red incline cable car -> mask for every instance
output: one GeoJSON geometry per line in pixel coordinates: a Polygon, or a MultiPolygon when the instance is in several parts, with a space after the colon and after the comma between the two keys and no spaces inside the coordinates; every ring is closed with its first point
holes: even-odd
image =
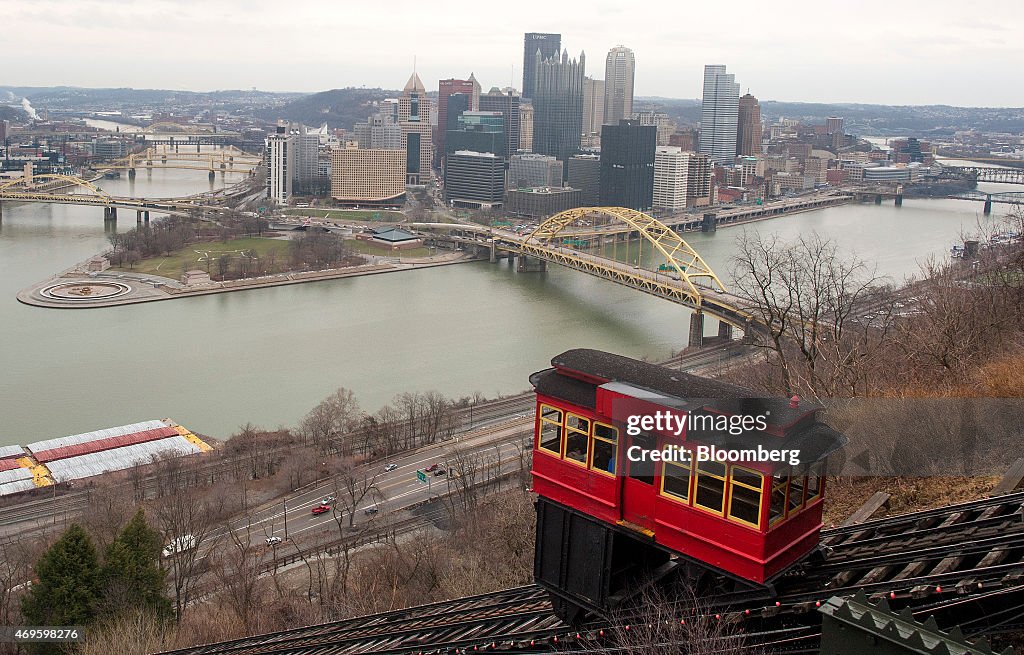
{"type": "Polygon", "coordinates": [[[606,613],[653,580],[713,578],[717,589],[731,581],[733,587],[770,586],[772,580],[816,549],[821,526],[825,457],[845,444],[846,438],[817,420],[819,406],[799,400],[753,398],[747,389],[600,351],[576,349],[554,357],[550,368],[531,375],[537,398],[532,474],[538,512],[535,579],[552,593],[557,612],[571,622],[591,612],[606,613]]]}

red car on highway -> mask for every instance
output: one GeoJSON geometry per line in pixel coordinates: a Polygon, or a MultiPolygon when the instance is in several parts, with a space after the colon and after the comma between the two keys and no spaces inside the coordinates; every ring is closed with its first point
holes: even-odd
{"type": "Polygon", "coordinates": [[[325,513],[330,512],[332,508],[330,505],[324,504],[316,506],[311,509],[311,515],[319,515],[325,513]]]}

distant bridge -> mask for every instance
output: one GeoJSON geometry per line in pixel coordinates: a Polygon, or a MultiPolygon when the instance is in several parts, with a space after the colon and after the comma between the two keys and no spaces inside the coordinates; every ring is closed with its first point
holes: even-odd
{"type": "Polygon", "coordinates": [[[990,215],[993,203],[1019,205],[1024,205],[1024,192],[1010,192],[988,193],[977,191],[966,191],[948,196],[948,198],[955,199],[979,201],[984,202],[984,213],[990,215]]]}
{"type": "Polygon", "coordinates": [[[503,251],[508,256],[517,256],[519,271],[546,270],[546,263],[555,263],[695,309],[690,322],[689,343],[693,347],[702,343],[704,312],[715,316],[720,321],[719,336],[731,338],[733,326],[742,328],[747,338],[759,329],[757,312],[751,302],[728,292],[721,281],[699,254],[672,229],[660,221],[639,211],[618,207],[589,207],[566,210],[547,219],[528,235],[521,235],[509,230],[462,224],[430,223],[413,223],[407,225],[417,230],[446,233],[433,235],[432,239],[453,241],[489,253],[491,261],[497,261],[503,251]],[[637,262],[642,261],[644,243],[664,262],[655,271],[590,252],[580,252],[575,245],[565,245],[565,240],[575,241],[591,221],[597,218],[609,219],[620,230],[591,235],[599,244],[608,243],[607,239],[628,241],[634,234],[640,241],[637,262]]]}
{"type": "Polygon", "coordinates": [[[95,206],[104,207],[104,221],[117,221],[117,209],[136,210],[138,222],[149,221],[149,211],[183,215],[195,210],[214,211],[225,211],[224,207],[207,204],[217,194],[209,193],[183,198],[140,198],[112,196],[92,183],[75,176],[55,175],[32,175],[0,183],[0,218],[2,218],[2,202],[32,202],[95,206]]]}
{"type": "Polygon", "coordinates": [[[92,167],[96,171],[127,170],[130,177],[134,177],[137,169],[183,169],[208,171],[211,175],[217,172],[251,174],[253,169],[261,163],[262,157],[248,153],[234,147],[228,147],[214,153],[180,153],[165,146],[163,150],[153,146],[140,153],[134,153],[106,164],[97,164],[92,167]]]}
{"type": "Polygon", "coordinates": [[[975,179],[979,182],[988,182],[1014,184],[1024,184],[1024,168],[1008,168],[989,166],[952,166],[942,165],[943,174],[951,174],[962,177],[970,177],[975,179]]]}

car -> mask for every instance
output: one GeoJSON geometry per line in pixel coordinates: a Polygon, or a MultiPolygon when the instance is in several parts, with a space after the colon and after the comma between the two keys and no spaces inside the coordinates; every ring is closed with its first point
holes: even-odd
{"type": "Polygon", "coordinates": [[[196,548],[197,544],[197,540],[194,535],[188,534],[183,536],[179,537],[163,548],[162,555],[166,558],[196,548]]]}
{"type": "Polygon", "coordinates": [[[266,544],[269,546],[275,546],[283,542],[283,538],[279,536],[271,536],[266,538],[266,544]]]}
{"type": "Polygon", "coordinates": [[[364,514],[367,515],[375,515],[379,513],[379,509],[375,506],[371,506],[373,507],[368,507],[364,509],[364,514]]]}
{"type": "Polygon", "coordinates": [[[443,468],[437,468],[433,473],[434,476],[443,476],[447,474],[447,470],[443,468]]]}
{"type": "Polygon", "coordinates": [[[397,469],[400,467],[396,464],[394,463],[390,463],[385,466],[384,470],[385,472],[389,472],[397,469]]]}
{"type": "Polygon", "coordinates": [[[426,472],[431,472],[435,471],[439,468],[439,464],[438,463],[434,463],[429,466],[423,469],[426,472]]]}
{"type": "Polygon", "coordinates": [[[332,507],[329,505],[323,504],[316,506],[311,509],[311,515],[318,515],[326,513],[331,511],[332,507]]]}
{"type": "Polygon", "coordinates": [[[330,506],[334,503],[336,499],[334,496],[329,495],[324,497],[320,500],[321,505],[326,505],[330,506]]]}

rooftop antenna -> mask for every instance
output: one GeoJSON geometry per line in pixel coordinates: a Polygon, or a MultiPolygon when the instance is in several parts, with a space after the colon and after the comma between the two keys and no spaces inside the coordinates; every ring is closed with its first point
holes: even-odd
{"type": "Polygon", "coordinates": [[[414,53],[414,73],[416,73],[416,67],[417,65],[416,56],[414,53]]]}

